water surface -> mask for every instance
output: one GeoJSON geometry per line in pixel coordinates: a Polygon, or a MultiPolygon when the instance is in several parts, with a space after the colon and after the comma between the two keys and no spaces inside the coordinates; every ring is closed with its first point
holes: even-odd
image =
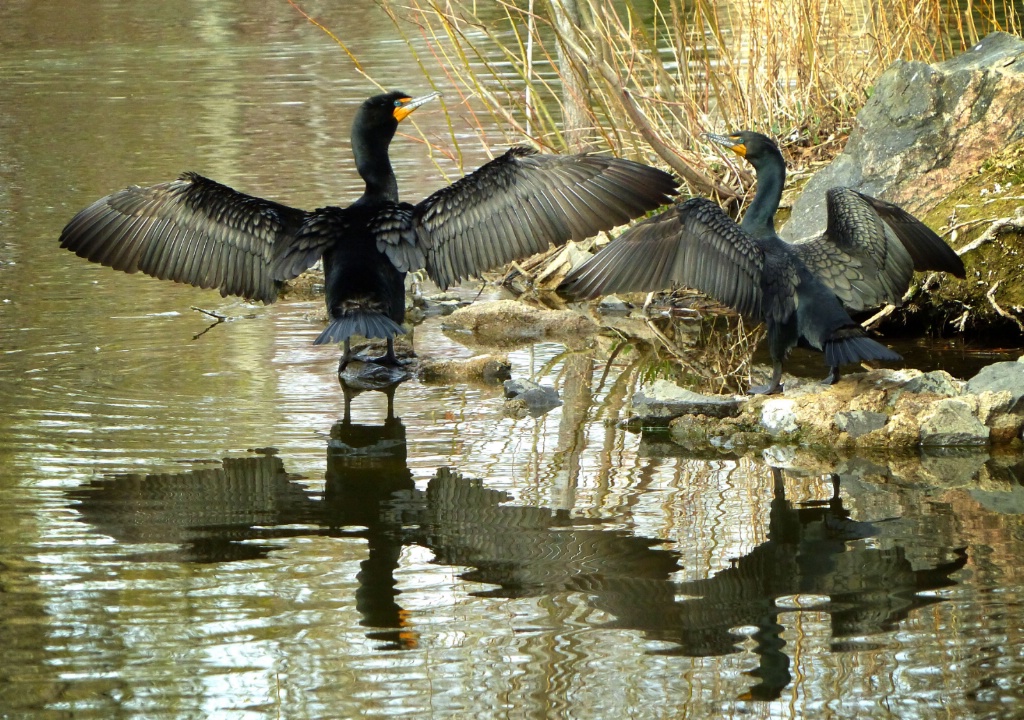
{"type": "MultiPolygon", "coordinates": [[[[557,385],[566,404],[540,417],[507,418],[499,387],[405,382],[390,398],[374,391],[353,398],[347,419],[333,348],[313,347],[315,302],[263,306],[94,266],[56,247],[60,228],[78,208],[125,184],[158,182],[191,168],[243,190],[304,208],[347,201],[362,190],[348,159],[348,126],[356,104],[374,90],[338,48],[283,2],[101,2],[7,2],[0,6],[0,639],[0,717],[721,717],[1018,717],[1024,668],[1019,560],[1024,549],[1022,457],[949,454],[918,459],[845,458],[830,463],[785,457],[693,459],[664,437],[626,433],[615,424],[644,374],[620,354],[605,374],[608,352],[587,355],[550,342],[512,351],[513,374],[557,385]],[[214,328],[193,305],[232,317],[214,328]]],[[[416,94],[429,89],[385,15],[373,3],[326,3],[308,8],[346,40],[380,82],[416,94]]],[[[454,165],[412,137],[398,137],[392,151],[404,196],[413,201],[437,188],[454,165]]],[[[475,351],[442,332],[435,318],[415,331],[419,353],[469,356],[475,351]]],[[[453,152],[445,112],[428,106],[414,117],[435,148],[453,152]]],[[[487,157],[470,142],[464,149],[470,167],[487,157]]],[[[445,97],[458,133],[460,112],[458,101],[445,97]]]]}

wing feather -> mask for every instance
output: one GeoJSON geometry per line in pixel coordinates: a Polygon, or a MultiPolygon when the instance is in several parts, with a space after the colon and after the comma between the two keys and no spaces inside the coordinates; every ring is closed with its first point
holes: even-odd
{"type": "Polygon", "coordinates": [[[60,245],[89,260],[130,273],[140,271],[161,279],[168,279],[207,288],[216,286],[223,295],[232,294],[271,303],[276,297],[276,285],[270,267],[278,256],[285,254],[309,213],[244,194],[194,173],[185,173],[177,180],[148,187],[132,186],[104,197],[78,213],[63,230],[60,245]]]}
{"type": "Polygon", "coordinates": [[[855,193],[863,200],[870,204],[875,211],[911,256],[915,270],[920,271],[930,270],[948,272],[960,278],[965,277],[965,269],[962,260],[950,246],[925,224],[898,206],[861,193],[855,193]]]}
{"type": "Polygon", "coordinates": [[[890,303],[900,305],[915,270],[940,270],[964,277],[964,268],[961,259],[928,227],[898,207],[844,187],[828,189],[826,196],[828,219],[825,232],[817,237],[793,244],[792,248],[809,269],[834,292],[848,310],[858,311],[890,303]]]}
{"type": "Polygon", "coordinates": [[[417,236],[425,252],[427,273],[443,289],[468,277],[574,239],[579,240],[621,224],[667,202],[675,193],[677,182],[670,174],[632,161],[589,154],[565,156],[541,155],[527,148],[513,148],[466,177],[428,197],[416,206],[417,236]]]}
{"type": "Polygon", "coordinates": [[[701,291],[749,317],[763,318],[762,275],[765,265],[765,254],[756,240],[744,231],[715,204],[703,198],[692,198],[659,215],[638,224],[614,240],[606,247],[569,274],[560,288],[580,298],[591,298],[610,293],[663,290],[678,286],[687,286],[701,291]]]}

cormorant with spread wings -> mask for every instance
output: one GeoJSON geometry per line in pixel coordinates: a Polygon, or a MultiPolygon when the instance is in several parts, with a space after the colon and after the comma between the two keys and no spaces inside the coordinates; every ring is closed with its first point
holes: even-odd
{"type": "Polygon", "coordinates": [[[775,142],[760,133],[745,131],[726,136],[708,134],[708,138],[731,149],[755,166],[758,190],[740,225],[735,223],[719,206],[704,198],[691,198],[630,229],[569,274],[560,288],[578,297],[592,298],[606,293],[661,290],[680,285],[696,288],[744,315],[766,323],[773,373],[769,385],[750,388],[751,393],[781,392],[782,361],[797,344],[824,352],[829,371],[825,383],[837,382],[841,365],[867,360],[899,360],[901,356],[867,336],[848,313],[887,303],[900,304],[915,270],[940,270],[962,277],[966,274],[960,257],[930,229],[901,208],[847,188],[833,187],[827,193],[828,224],[823,234],[791,244],[779,238],[773,223],[785,181],[785,162],[775,142]]]}
{"type": "Polygon", "coordinates": [[[443,289],[468,277],[573,239],[579,240],[628,221],[671,200],[678,183],[670,174],[637,162],[595,154],[547,155],[518,146],[416,204],[402,203],[387,150],[401,120],[438,93],[415,98],[397,91],[366,99],[354,118],[351,139],[356,168],[366,184],[364,195],[346,208],[330,206],[309,212],[248,195],[189,171],[176,180],[147,187],[132,186],[100,199],[76,215],[63,230],[59,243],[82,257],[125,272],[139,272],[268,303],[275,301],[280,284],[299,275],[323,257],[329,324],[314,343],[344,342],[342,366],[350,359],[350,336],[387,339],[387,353],[376,361],[395,365],[393,338],[402,331],[405,307],[404,280],[407,272],[423,269],[443,289]]]}

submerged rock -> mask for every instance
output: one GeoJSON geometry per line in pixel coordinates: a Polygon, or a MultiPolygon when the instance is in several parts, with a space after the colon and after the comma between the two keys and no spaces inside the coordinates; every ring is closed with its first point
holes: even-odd
{"type": "Polygon", "coordinates": [[[491,302],[481,302],[460,308],[445,318],[442,327],[471,334],[480,342],[502,345],[537,340],[547,337],[574,338],[595,333],[599,327],[592,320],[575,312],[567,310],[552,310],[534,307],[515,300],[499,300],[491,302]]]}
{"type": "Polygon", "coordinates": [[[534,416],[539,416],[562,404],[557,392],[554,388],[543,386],[531,380],[510,379],[503,382],[504,394],[507,400],[506,409],[510,414],[518,416],[520,410],[534,416]]]}
{"type": "Polygon", "coordinates": [[[488,383],[497,383],[511,378],[511,365],[507,355],[484,354],[468,358],[447,359],[439,358],[422,358],[418,368],[418,377],[427,382],[438,382],[478,380],[488,383]]]}

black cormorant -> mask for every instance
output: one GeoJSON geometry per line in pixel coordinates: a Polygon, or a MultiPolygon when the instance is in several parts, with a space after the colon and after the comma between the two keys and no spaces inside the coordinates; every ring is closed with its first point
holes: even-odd
{"type": "Polygon", "coordinates": [[[827,228],[820,236],[794,243],[784,241],[775,232],[774,221],[785,179],[785,162],[776,144],[763,134],[744,131],[727,136],[707,135],[710,139],[731,149],[755,166],[758,191],[739,226],[722,209],[707,199],[693,198],[633,227],[568,275],[561,288],[578,297],[592,298],[605,293],[660,290],[683,284],[706,293],[744,315],[765,322],[774,370],[769,385],[750,388],[750,393],[775,393],[781,390],[782,361],[793,347],[799,344],[824,352],[830,371],[824,382],[831,384],[839,379],[839,365],[867,360],[900,360],[896,353],[870,338],[847,312],[887,303],[899,304],[915,270],[941,270],[964,278],[963,262],[934,232],[897,206],[839,186],[827,191],[827,228]]]}
{"type": "Polygon", "coordinates": [[[346,208],[329,206],[308,212],[242,193],[192,172],[185,173],[176,180],[148,187],[131,186],[99,200],[77,214],[62,231],[60,245],[89,260],[130,273],[138,272],[269,303],[276,299],[280,282],[296,277],[323,256],[329,324],[314,343],[345,342],[342,366],[349,360],[351,335],[387,339],[387,353],[376,361],[395,365],[393,338],[403,331],[405,273],[423,268],[442,290],[462,279],[573,239],[581,239],[628,221],[671,200],[678,183],[669,173],[628,160],[592,154],[546,155],[518,146],[416,204],[402,203],[387,150],[400,121],[438,93],[415,98],[397,91],[366,99],[354,118],[351,139],[356,166],[367,187],[362,197],[346,208]]]}

